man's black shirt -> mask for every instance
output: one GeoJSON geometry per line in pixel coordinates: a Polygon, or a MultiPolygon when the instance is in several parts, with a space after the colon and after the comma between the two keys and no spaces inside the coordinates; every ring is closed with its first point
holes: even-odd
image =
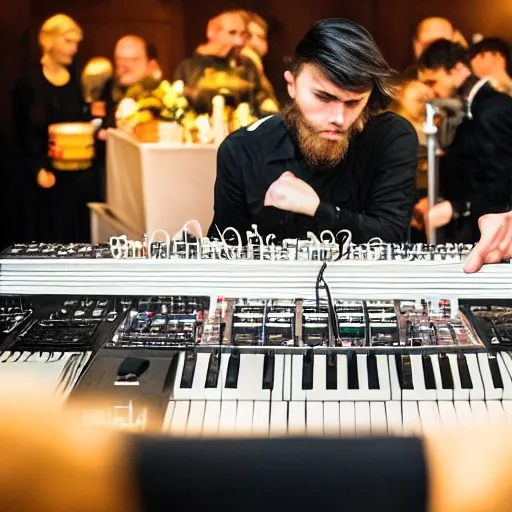
{"type": "Polygon", "coordinates": [[[306,238],[308,230],[318,235],[324,230],[331,230],[334,234],[343,229],[350,229],[355,243],[364,243],[377,236],[388,242],[400,242],[406,240],[414,199],[418,144],[417,135],[409,122],[394,113],[386,112],[370,119],[362,132],[353,137],[346,155],[339,164],[331,169],[311,169],[307,167],[290,133],[280,116],[272,116],[231,134],[219,148],[214,200],[214,217],[209,232],[209,237],[216,237],[228,227],[235,227],[244,236],[254,223],[262,235],[274,234],[277,240],[288,238],[306,238]],[[310,185],[317,193],[321,201],[314,217],[280,210],[273,207],[264,207],[264,199],[269,186],[287,170],[310,185]]]}

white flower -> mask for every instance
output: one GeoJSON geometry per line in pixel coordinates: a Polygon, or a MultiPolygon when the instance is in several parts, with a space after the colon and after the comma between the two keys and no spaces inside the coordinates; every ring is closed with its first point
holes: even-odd
{"type": "Polygon", "coordinates": [[[177,95],[183,95],[184,89],[184,82],[181,80],[177,80],[172,84],[172,88],[177,95]]]}
{"type": "Polygon", "coordinates": [[[116,119],[123,119],[128,117],[132,115],[139,110],[139,106],[135,100],[131,98],[123,98],[120,102],[117,108],[116,113],[116,119]]]}

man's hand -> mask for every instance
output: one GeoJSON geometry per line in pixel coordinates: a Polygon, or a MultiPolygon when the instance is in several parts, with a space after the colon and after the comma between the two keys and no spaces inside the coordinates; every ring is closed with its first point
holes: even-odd
{"type": "Polygon", "coordinates": [[[425,229],[426,225],[427,216],[429,209],[428,197],[424,197],[417,202],[414,206],[413,212],[413,216],[411,220],[411,227],[412,227],[418,230],[422,230],[425,229]]]}
{"type": "Polygon", "coordinates": [[[37,180],[37,184],[41,187],[46,189],[50,188],[54,186],[56,181],[56,178],[54,173],[45,169],[40,169],[38,172],[36,180],[37,180]]]}
{"type": "Polygon", "coordinates": [[[427,224],[431,224],[434,228],[438,228],[447,225],[451,220],[453,216],[453,207],[451,202],[447,201],[443,201],[436,204],[428,213],[427,224]]]}
{"type": "Polygon", "coordinates": [[[481,234],[481,238],[467,258],[463,268],[465,272],[470,273],[477,272],[485,263],[496,263],[503,259],[512,258],[512,212],[499,214],[488,214],[481,217],[478,222],[481,234]]]}
{"type": "Polygon", "coordinates": [[[296,177],[293,173],[286,171],[270,186],[266,193],[264,203],[265,206],[272,206],[282,210],[314,216],[315,213],[320,203],[320,199],[314,189],[304,181],[296,177]]]}

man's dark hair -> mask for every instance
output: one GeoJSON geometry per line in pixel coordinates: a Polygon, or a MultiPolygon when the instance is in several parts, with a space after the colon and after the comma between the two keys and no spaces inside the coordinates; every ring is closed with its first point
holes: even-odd
{"type": "Polygon", "coordinates": [[[496,53],[502,55],[505,60],[507,69],[509,68],[511,59],[511,54],[510,47],[503,39],[497,38],[484,38],[479,42],[474,44],[470,47],[468,51],[469,59],[471,60],[479,54],[486,52],[496,53]]]}
{"type": "Polygon", "coordinates": [[[348,20],[337,18],[332,18],[319,21],[310,29],[296,47],[290,68],[295,77],[300,73],[302,66],[306,64],[313,64],[335,85],[343,89],[353,92],[372,91],[368,104],[370,114],[374,114],[386,108],[393,97],[397,74],[387,63],[369,32],[359,25],[348,20]]]}
{"type": "Polygon", "coordinates": [[[430,44],[424,51],[419,58],[417,64],[420,69],[430,69],[434,70],[441,69],[448,71],[452,70],[459,62],[469,67],[469,61],[466,49],[461,44],[446,40],[447,39],[440,39],[430,44]]]}

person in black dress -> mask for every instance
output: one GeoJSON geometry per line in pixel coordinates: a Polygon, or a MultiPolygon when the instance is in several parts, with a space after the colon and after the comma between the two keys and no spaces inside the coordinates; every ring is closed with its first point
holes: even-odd
{"type": "Polygon", "coordinates": [[[88,241],[90,237],[89,216],[87,206],[94,170],[60,171],[52,168],[48,155],[48,126],[54,123],[87,121],[79,81],[73,68],[73,61],[82,37],[82,30],[74,20],[63,14],[58,14],[45,21],[39,33],[39,41],[43,54],[40,65],[21,78],[15,87],[13,101],[13,114],[15,135],[28,175],[28,184],[25,198],[30,236],[33,240],[45,242],[71,242],[88,241]]]}

